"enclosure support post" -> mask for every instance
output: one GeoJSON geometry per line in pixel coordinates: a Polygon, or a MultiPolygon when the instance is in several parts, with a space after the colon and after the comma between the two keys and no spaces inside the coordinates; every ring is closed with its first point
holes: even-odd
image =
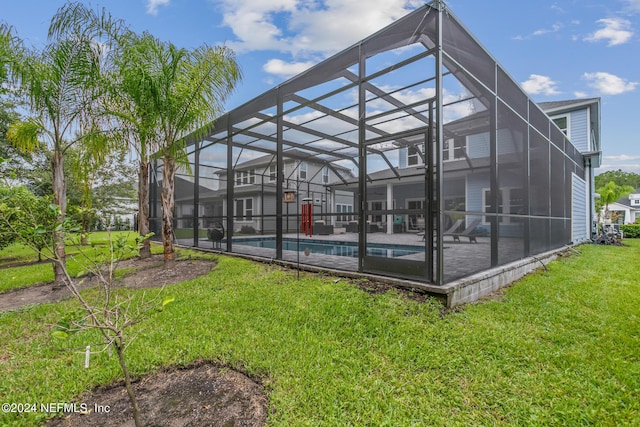
{"type": "Polygon", "coordinates": [[[363,82],[366,76],[366,57],[363,51],[362,43],[359,48],[358,108],[358,132],[359,188],[358,231],[358,271],[362,272],[364,268],[364,258],[366,254],[366,217],[365,213],[366,199],[366,169],[367,165],[366,158],[367,151],[366,146],[366,92],[363,82]]]}
{"type": "Polygon", "coordinates": [[[198,248],[199,244],[199,181],[200,149],[199,147],[200,143],[195,143],[195,151],[194,149],[195,156],[194,160],[195,164],[194,169],[194,200],[193,223],[193,246],[198,248]]]}
{"type": "MultiPolygon", "coordinates": [[[[277,105],[276,134],[276,160],[277,164],[276,171],[276,253],[276,259],[282,259],[283,255],[283,190],[284,172],[283,149],[283,121],[282,117],[283,113],[283,103],[281,91],[278,87],[277,94],[277,105]]],[[[299,198],[298,193],[294,197],[299,198]]],[[[288,223],[288,214],[287,221],[288,223]]]]}
{"type": "Polygon", "coordinates": [[[234,190],[235,180],[233,174],[233,155],[232,132],[232,118],[230,115],[227,126],[227,201],[226,199],[227,207],[226,211],[227,221],[226,227],[227,231],[227,252],[232,252],[232,240],[234,228],[234,220],[233,216],[234,206],[234,190]]]}
{"type": "MultiPolygon", "coordinates": [[[[435,220],[437,260],[436,284],[443,285],[444,283],[443,237],[441,225],[443,222],[444,211],[443,188],[443,162],[441,153],[443,144],[443,66],[443,54],[442,37],[443,33],[442,22],[445,5],[440,0],[437,5],[438,9],[438,18],[436,22],[437,40],[436,59],[435,63],[436,87],[436,106],[435,135],[434,148],[433,152],[435,157],[434,162],[436,166],[436,174],[430,173],[436,180],[433,198],[434,198],[437,208],[437,213],[434,218],[435,220]]],[[[433,183],[428,180],[428,184],[433,186],[433,183]]]]}

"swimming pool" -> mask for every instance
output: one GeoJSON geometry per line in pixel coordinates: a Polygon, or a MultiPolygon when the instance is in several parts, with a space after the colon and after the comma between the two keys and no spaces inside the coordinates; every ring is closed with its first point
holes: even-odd
{"type": "MultiPolygon", "coordinates": [[[[299,245],[299,251],[304,252],[306,248],[312,253],[330,255],[353,257],[358,257],[358,242],[344,242],[317,240],[301,239],[299,245]]],[[[424,252],[424,247],[405,245],[381,244],[368,244],[366,251],[366,256],[372,256],[394,258],[424,252]]],[[[271,249],[276,249],[276,242],[275,237],[260,237],[258,238],[250,238],[234,239],[232,244],[271,249]]],[[[283,250],[296,251],[298,247],[297,243],[297,239],[289,238],[283,238],[283,250]]]]}

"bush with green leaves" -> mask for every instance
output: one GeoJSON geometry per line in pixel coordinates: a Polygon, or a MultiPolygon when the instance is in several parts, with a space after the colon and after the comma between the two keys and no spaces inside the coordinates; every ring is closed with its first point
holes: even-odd
{"type": "Polygon", "coordinates": [[[54,205],[51,197],[41,197],[37,196],[24,186],[16,187],[0,187],[0,250],[18,240],[37,250],[41,261],[44,249],[53,252],[53,231],[56,225],[58,207],[54,205]]]}
{"type": "Polygon", "coordinates": [[[625,239],[626,238],[640,238],[640,226],[639,222],[634,224],[625,224],[621,226],[621,230],[624,234],[625,239]]]}

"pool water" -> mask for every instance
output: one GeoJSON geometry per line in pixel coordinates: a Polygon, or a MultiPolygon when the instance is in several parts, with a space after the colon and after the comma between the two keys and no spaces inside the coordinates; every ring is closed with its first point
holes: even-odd
{"type": "MultiPolygon", "coordinates": [[[[300,241],[299,248],[302,253],[307,249],[312,253],[328,255],[332,255],[354,257],[358,256],[358,242],[330,242],[319,240],[311,240],[305,239],[300,241]]],[[[368,244],[366,251],[367,256],[371,256],[393,258],[424,252],[424,247],[416,246],[384,244],[368,244]]],[[[240,239],[234,240],[233,244],[255,247],[274,249],[276,248],[276,241],[272,236],[267,238],[258,238],[240,239]]],[[[283,250],[296,251],[298,247],[297,240],[289,238],[283,238],[283,250]]]]}

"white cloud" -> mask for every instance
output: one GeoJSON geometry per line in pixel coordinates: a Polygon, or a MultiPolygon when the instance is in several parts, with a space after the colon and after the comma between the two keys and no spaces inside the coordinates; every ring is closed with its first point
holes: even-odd
{"type": "Polygon", "coordinates": [[[560,6],[556,3],[555,3],[549,8],[554,11],[560,13],[565,13],[565,10],[560,6]]]}
{"type": "Polygon", "coordinates": [[[558,23],[555,23],[551,28],[547,29],[543,29],[537,30],[532,33],[533,36],[540,36],[545,34],[552,33],[560,31],[563,27],[563,25],[558,23]]]}
{"type": "Polygon", "coordinates": [[[630,40],[634,33],[631,29],[631,22],[625,19],[619,18],[607,18],[595,21],[604,27],[584,38],[585,41],[596,42],[604,40],[608,40],[608,46],[613,46],[623,44],[630,40]]]}
{"type": "Polygon", "coordinates": [[[165,6],[169,4],[171,0],[147,0],[146,13],[153,15],[157,15],[159,6],[165,6]]]}
{"type": "Polygon", "coordinates": [[[616,95],[635,90],[639,83],[637,82],[629,82],[622,78],[612,74],[604,72],[596,72],[594,73],[584,73],[583,78],[589,81],[589,86],[597,90],[601,95],[616,95]]]}
{"type": "Polygon", "coordinates": [[[556,95],[560,93],[557,89],[557,82],[553,81],[550,77],[535,74],[531,74],[528,80],[522,83],[523,89],[528,93],[532,95],[538,94],[551,95],[556,95]]]}
{"type": "Polygon", "coordinates": [[[603,160],[605,161],[612,162],[630,162],[634,161],[636,162],[640,162],[640,156],[635,155],[631,155],[621,154],[623,155],[607,156],[603,156],[603,160]]]}
{"type": "Polygon", "coordinates": [[[316,63],[312,61],[302,62],[286,62],[282,60],[278,59],[271,59],[263,66],[263,70],[268,73],[286,78],[291,77],[300,73],[312,67],[316,63]]]}
{"type": "Polygon", "coordinates": [[[588,93],[581,91],[575,91],[574,93],[574,97],[579,99],[582,98],[586,98],[588,97],[588,93]]]}
{"type": "Polygon", "coordinates": [[[405,15],[424,2],[416,0],[369,0],[364,7],[361,0],[272,0],[268,2],[261,0],[222,0],[223,16],[223,24],[231,28],[238,40],[227,44],[237,51],[245,51],[270,49],[305,57],[320,53],[325,56],[332,54],[369,35],[405,15]]]}
{"type": "Polygon", "coordinates": [[[640,156],[634,155],[627,155],[623,154],[619,155],[603,156],[603,161],[600,168],[596,169],[596,173],[602,173],[608,171],[612,171],[620,169],[626,172],[640,173],[640,156]]]}

